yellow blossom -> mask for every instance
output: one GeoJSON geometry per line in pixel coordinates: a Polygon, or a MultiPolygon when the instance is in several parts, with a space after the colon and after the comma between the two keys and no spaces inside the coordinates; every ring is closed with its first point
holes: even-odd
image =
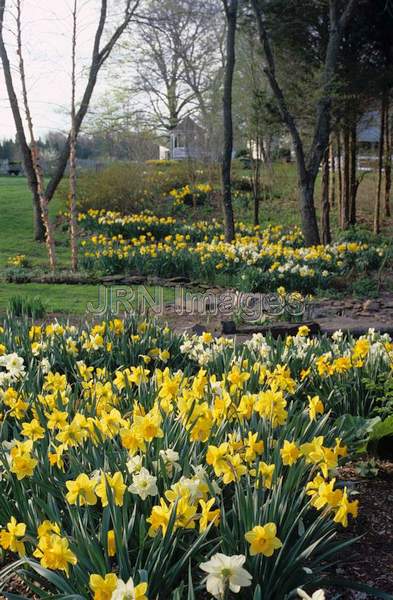
{"type": "Polygon", "coordinates": [[[6,528],[0,531],[0,546],[6,550],[10,550],[11,552],[18,553],[20,557],[25,556],[25,546],[23,542],[20,538],[24,538],[26,531],[26,523],[17,523],[16,517],[11,517],[10,521],[7,523],[6,528]]]}
{"type": "Polygon", "coordinates": [[[245,538],[250,544],[250,552],[251,556],[258,554],[262,554],[268,557],[272,556],[275,550],[281,547],[282,543],[276,535],[277,531],[276,525],[273,523],[268,523],[263,526],[256,526],[245,534],[245,538]]]}
{"type": "Polygon", "coordinates": [[[112,595],[115,590],[117,586],[117,576],[113,573],[105,575],[105,578],[97,574],[91,574],[90,576],[89,583],[90,587],[94,594],[93,599],[96,600],[111,600],[112,595]]]}

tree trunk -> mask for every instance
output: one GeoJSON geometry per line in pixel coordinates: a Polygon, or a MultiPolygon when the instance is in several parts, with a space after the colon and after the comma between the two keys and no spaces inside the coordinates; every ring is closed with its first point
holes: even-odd
{"type": "MultiPolygon", "coordinates": [[[[255,141],[255,148],[256,158],[254,158],[251,150],[251,157],[253,174],[252,181],[253,194],[254,206],[254,226],[259,226],[259,212],[261,189],[260,175],[261,161],[261,154],[262,144],[259,135],[257,135],[255,141]]],[[[252,148],[251,143],[250,146],[252,148]]]]}
{"type": "Polygon", "coordinates": [[[321,220],[322,242],[324,245],[331,244],[330,216],[329,186],[330,180],[329,149],[327,149],[325,155],[323,163],[322,184],[322,213],[321,220]]]}
{"type": "Polygon", "coordinates": [[[3,23],[4,19],[5,3],[0,3],[0,56],[3,68],[8,97],[16,128],[18,141],[22,155],[24,167],[29,187],[32,193],[33,199],[33,211],[34,239],[41,242],[45,241],[45,228],[41,213],[39,196],[38,191],[38,184],[35,172],[30,149],[26,137],[18,101],[13,82],[11,68],[3,37],[3,23]]]}
{"type": "Polygon", "coordinates": [[[17,26],[17,52],[19,59],[19,69],[22,93],[26,119],[30,136],[31,154],[32,163],[37,183],[37,193],[41,210],[42,219],[45,229],[45,240],[47,248],[49,261],[51,270],[54,271],[56,267],[56,259],[55,244],[53,228],[49,215],[48,200],[44,191],[44,178],[40,160],[39,148],[34,135],[33,124],[28,99],[22,47],[21,0],[17,0],[16,4],[17,16],[16,20],[17,26]]]}
{"type": "Polygon", "coordinates": [[[233,81],[235,62],[235,48],[238,4],[238,0],[224,1],[227,23],[226,60],[223,99],[223,111],[224,141],[222,167],[223,209],[224,219],[225,241],[232,242],[235,236],[234,220],[232,200],[231,170],[233,147],[233,126],[232,103],[233,81]]]}
{"type": "Polygon", "coordinates": [[[77,228],[77,191],[76,168],[76,145],[77,141],[76,128],[76,108],[75,104],[76,82],[76,37],[77,33],[76,29],[77,21],[77,0],[74,0],[73,15],[72,55],[71,100],[71,123],[70,146],[69,172],[70,194],[70,235],[71,257],[71,267],[74,272],[78,270],[78,251],[77,228]]]}
{"type": "Polygon", "coordinates": [[[342,215],[342,226],[344,230],[349,229],[350,217],[350,196],[351,192],[350,177],[350,130],[348,124],[349,123],[345,123],[343,140],[344,146],[344,171],[343,192],[342,215]]]}
{"type": "Polygon", "coordinates": [[[277,79],[274,55],[269,34],[265,22],[264,3],[259,0],[250,0],[256,18],[259,37],[265,56],[265,63],[264,70],[277,103],[280,114],[291,135],[296,154],[300,193],[300,206],[303,232],[306,244],[311,245],[319,242],[319,234],[314,202],[314,190],[309,187],[314,185],[319,171],[320,165],[329,142],[331,104],[340,46],[343,34],[355,10],[358,0],[349,0],[339,18],[338,13],[338,8],[336,0],[329,0],[329,34],[322,74],[321,94],[316,107],[316,118],[312,143],[306,160],[302,139],[294,117],[289,108],[283,91],[277,79]]]}
{"type": "Polygon", "coordinates": [[[386,217],[391,217],[390,198],[392,182],[392,139],[390,107],[390,99],[388,95],[386,104],[385,127],[385,138],[386,142],[385,155],[385,202],[384,200],[385,208],[385,213],[386,217]]]}
{"type": "Polygon", "coordinates": [[[39,196],[37,190],[31,190],[33,195],[33,215],[34,237],[35,241],[44,242],[45,240],[45,225],[43,221],[41,209],[39,196]]]}
{"type": "Polygon", "coordinates": [[[337,130],[336,138],[337,140],[337,159],[338,181],[338,211],[339,225],[342,229],[344,225],[343,218],[343,185],[342,162],[341,134],[340,130],[337,130]]]}
{"type": "Polygon", "coordinates": [[[255,227],[259,226],[259,218],[260,196],[259,174],[259,164],[256,168],[255,178],[256,178],[255,182],[254,195],[254,218],[253,222],[255,227]]]}
{"type": "Polygon", "coordinates": [[[382,180],[383,163],[384,155],[384,150],[385,142],[384,144],[385,126],[386,106],[387,96],[384,90],[382,94],[381,107],[380,136],[379,145],[378,170],[378,178],[376,198],[375,202],[374,219],[374,225],[373,229],[375,234],[380,234],[380,224],[381,202],[382,180]]]}
{"type": "Polygon", "coordinates": [[[330,194],[330,206],[334,208],[336,201],[336,170],[335,151],[333,137],[329,147],[330,172],[331,177],[330,194]]]}
{"type": "Polygon", "coordinates": [[[309,176],[299,184],[300,191],[301,217],[303,234],[305,239],[305,244],[308,246],[319,245],[320,241],[317,221],[314,200],[314,196],[315,180],[309,176]]]}
{"type": "Polygon", "coordinates": [[[349,221],[350,225],[356,225],[356,199],[358,187],[357,174],[357,139],[356,118],[352,125],[350,136],[350,190],[351,188],[350,204],[349,221]]]}

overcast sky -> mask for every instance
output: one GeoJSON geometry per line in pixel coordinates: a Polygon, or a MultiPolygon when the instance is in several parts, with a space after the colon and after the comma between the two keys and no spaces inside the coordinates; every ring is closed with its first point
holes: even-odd
{"type": "MultiPolygon", "coordinates": [[[[23,0],[23,35],[25,66],[28,83],[30,102],[37,134],[42,136],[49,130],[58,130],[63,131],[69,127],[70,79],[71,67],[70,51],[71,47],[72,22],[71,9],[73,0],[23,0]]],[[[99,5],[98,0],[79,0],[78,29],[78,48],[77,52],[78,68],[78,86],[80,92],[85,81],[86,66],[89,62],[98,15],[99,5]]],[[[14,136],[15,130],[12,115],[9,107],[2,70],[0,65],[0,138],[14,136]]],[[[13,16],[13,0],[7,0],[8,11],[6,15],[6,39],[10,60],[14,69],[14,83],[19,85],[19,77],[15,52],[15,20],[13,16]]],[[[104,92],[106,83],[101,76],[96,89],[95,98],[104,92]]],[[[120,0],[113,0],[112,8],[123,6],[120,0]]]]}

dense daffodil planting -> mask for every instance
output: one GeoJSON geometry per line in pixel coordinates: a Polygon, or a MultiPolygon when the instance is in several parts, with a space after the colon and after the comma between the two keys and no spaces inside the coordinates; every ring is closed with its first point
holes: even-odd
{"type": "Polygon", "coordinates": [[[332,338],[309,338],[307,326],[302,326],[296,336],[276,341],[256,335],[242,347],[206,333],[199,337],[176,336],[168,329],[132,318],[126,321],[114,319],[82,328],[54,323],[43,326],[6,322],[0,330],[1,466],[0,495],[0,545],[6,556],[1,585],[16,569],[40,596],[84,598],[99,600],[193,598],[226,598],[229,591],[241,598],[284,600],[299,588],[314,589],[325,585],[325,570],[343,544],[337,541],[337,531],[358,515],[358,502],[338,479],[336,469],[352,449],[353,439],[338,417],[345,412],[360,414],[371,411],[378,400],[365,393],[364,380],[375,375],[390,377],[393,346],[390,338],[372,333],[356,341],[337,332],[332,338]]]}
{"type": "Polygon", "coordinates": [[[325,288],[330,285],[332,277],[344,275],[352,269],[361,271],[378,266],[384,253],[382,248],[356,242],[337,243],[328,246],[304,247],[302,235],[297,227],[286,229],[280,226],[271,226],[263,230],[238,223],[235,243],[225,243],[221,224],[214,220],[208,223],[203,221],[189,225],[170,217],[157,217],[151,214],[137,214],[125,216],[112,212],[91,210],[79,215],[79,222],[86,232],[94,231],[93,235],[82,241],[84,265],[90,269],[100,269],[109,273],[136,271],[144,275],[155,275],[166,277],[185,275],[205,282],[231,284],[244,291],[272,291],[284,284],[288,291],[312,292],[317,288],[325,288]]]}

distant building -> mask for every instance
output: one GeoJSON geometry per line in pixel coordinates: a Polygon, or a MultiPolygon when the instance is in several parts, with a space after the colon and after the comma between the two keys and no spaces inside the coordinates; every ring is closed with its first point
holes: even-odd
{"type": "Polygon", "coordinates": [[[2,159],[0,162],[0,174],[5,175],[13,175],[17,176],[23,173],[23,165],[21,161],[17,161],[6,159],[2,159]]]}
{"type": "Polygon", "coordinates": [[[170,134],[170,158],[174,160],[197,159],[203,159],[206,154],[206,150],[207,142],[205,129],[201,127],[190,117],[185,117],[170,134]]]}
{"type": "Polygon", "coordinates": [[[357,132],[358,143],[363,150],[373,150],[377,149],[380,140],[381,130],[380,122],[381,118],[379,111],[371,111],[362,116],[358,125],[357,132]]]}
{"type": "Polygon", "coordinates": [[[159,145],[158,149],[159,151],[159,160],[169,160],[170,158],[170,150],[169,148],[165,146],[159,145]]]}

